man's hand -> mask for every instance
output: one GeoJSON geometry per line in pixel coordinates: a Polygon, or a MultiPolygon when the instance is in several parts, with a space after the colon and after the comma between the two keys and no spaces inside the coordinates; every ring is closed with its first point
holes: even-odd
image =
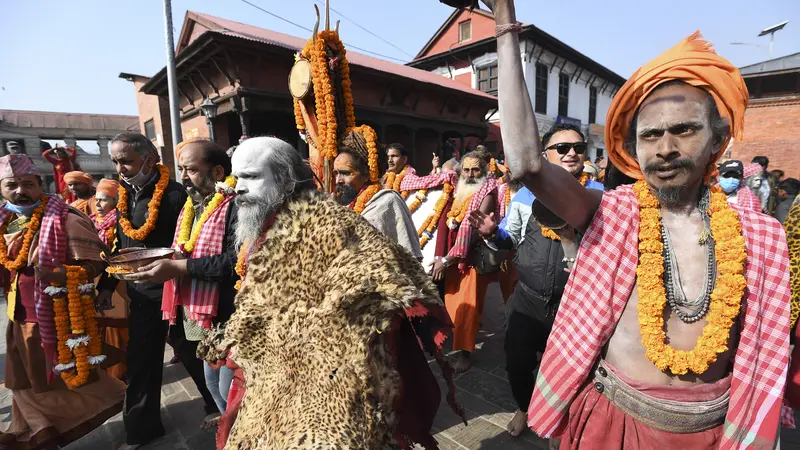
{"type": "Polygon", "coordinates": [[[40,266],[36,265],[35,268],[35,272],[36,278],[49,285],[51,284],[55,284],[63,287],[66,283],[66,268],[62,265],[57,265],[53,270],[41,268],[40,266]]]}
{"type": "Polygon", "coordinates": [[[481,236],[486,237],[491,236],[497,228],[498,224],[493,212],[487,215],[487,214],[477,209],[471,212],[467,217],[471,227],[478,232],[481,236]]]}
{"type": "Polygon", "coordinates": [[[440,168],[440,160],[436,153],[433,153],[432,164],[432,172],[430,173],[436,173],[439,168],[440,168]]]}
{"type": "Polygon", "coordinates": [[[99,312],[101,316],[105,315],[104,311],[113,309],[112,301],[113,293],[115,291],[107,290],[100,290],[97,295],[95,299],[95,309],[99,312]]]}
{"type": "Polygon", "coordinates": [[[443,279],[444,275],[445,268],[442,262],[441,258],[437,258],[433,263],[431,274],[433,281],[437,282],[443,279]]]}
{"type": "Polygon", "coordinates": [[[187,260],[158,260],[138,269],[136,273],[128,276],[129,280],[134,281],[138,284],[158,284],[187,274],[187,260]]]}

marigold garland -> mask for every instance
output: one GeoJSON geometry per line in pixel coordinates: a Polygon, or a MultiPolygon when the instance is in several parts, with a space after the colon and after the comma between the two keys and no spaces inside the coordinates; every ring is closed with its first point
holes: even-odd
{"type": "Polygon", "coordinates": [[[66,298],[64,298],[64,291],[53,284],[57,294],[53,296],[58,350],[58,364],[55,369],[70,389],[74,389],[87,383],[92,365],[102,362],[105,358],[101,354],[102,346],[95,318],[94,299],[94,285],[88,283],[88,279],[85,269],[79,266],[65,266],[66,272],[66,298]]]}
{"type": "Polygon", "coordinates": [[[120,215],[119,222],[124,234],[130,238],[137,241],[143,241],[153,230],[158,217],[160,205],[166,188],[169,182],[170,170],[162,164],[157,164],[156,167],[159,171],[160,177],[155,187],[154,192],[148,206],[148,215],[144,224],[139,229],[134,229],[128,217],[127,189],[121,189],[119,193],[119,199],[117,207],[120,215]]]}
{"type": "MultiPolygon", "coordinates": [[[[40,227],[42,217],[50,197],[46,195],[42,195],[40,205],[35,208],[32,214],[23,238],[23,243],[17,256],[12,262],[8,257],[8,250],[5,239],[0,239],[0,262],[8,271],[18,271],[27,265],[30,251],[33,239],[40,227]]],[[[7,219],[0,227],[0,235],[5,234],[8,226],[11,221],[11,214],[9,214],[7,219]]]]}
{"type": "Polygon", "coordinates": [[[235,267],[235,271],[239,277],[235,284],[235,290],[240,290],[241,286],[246,274],[247,268],[247,256],[249,244],[246,242],[242,244],[242,245],[238,253],[237,258],[237,262],[235,267]]]}
{"type": "Polygon", "coordinates": [[[357,214],[361,214],[364,210],[367,204],[383,187],[379,183],[374,183],[362,190],[355,201],[354,210],[357,214]]]}
{"type": "Polygon", "coordinates": [[[491,158],[488,164],[488,172],[493,175],[497,173],[498,169],[497,164],[495,158],[491,158]]]}
{"type": "MultiPolygon", "coordinates": [[[[556,241],[560,241],[560,237],[550,228],[542,225],[540,225],[542,235],[547,238],[556,241]]],[[[589,180],[588,173],[583,172],[578,180],[581,184],[581,185],[585,187],[589,180]]]]}
{"type": "Polygon", "coordinates": [[[663,277],[664,269],[663,244],[661,240],[661,217],[658,201],[643,180],[632,186],[638,198],[640,211],[639,252],[639,264],[637,270],[638,293],[639,297],[637,309],[642,343],[645,349],[647,358],[662,371],[669,369],[674,375],[682,375],[690,371],[698,375],[704,373],[717,359],[717,355],[727,350],[731,327],[739,313],[746,283],[744,276],[744,265],[746,258],[745,244],[738,213],[728,206],[726,196],[717,188],[712,188],[709,213],[717,263],[717,278],[715,288],[711,294],[711,302],[706,325],[694,348],[690,351],[677,350],[665,343],[664,314],[667,300],[663,277]]]}
{"type": "Polygon", "coordinates": [[[511,200],[511,190],[510,186],[507,186],[504,197],[504,212],[505,210],[507,215],[508,210],[511,200]]]}
{"type": "MultiPolygon", "coordinates": [[[[353,100],[351,88],[349,64],[346,57],[346,51],[343,44],[335,30],[323,30],[307,41],[299,56],[310,61],[315,99],[316,115],[318,128],[317,147],[322,157],[332,159],[338,155],[338,125],[336,115],[336,107],[334,90],[329,71],[334,69],[338,65],[341,82],[341,91],[344,102],[343,106],[345,115],[345,129],[349,129],[355,126],[355,116],[353,108],[353,100]],[[336,56],[332,61],[328,59],[327,48],[331,48],[336,56]]],[[[297,98],[294,102],[294,110],[297,128],[301,130],[306,129],[299,103],[297,98]]]]}
{"type": "Polygon", "coordinates": [[[437,228],[442,213],[452,194],[454,187],[449,183],[445,183],[443,186],[443,192],[434,207],[434,211],[432,213],[423,223],[417,231],[420,241],[420,247],[424,248],[428,242],[432,239],[433,235],[437,228]]]}
{"type": "Polygon", "coordinates": [[[407,199],[409,195],[409,191],[401,191],[400,187],[404,178],[405,178],[409,166],[405,165],[400,173],[390,172],[385,173],[385,181],[384,185],[386,189],[391,189],[396,192],[400,193],[403,199],[407,199]]]}
{"type": "MultiPolygon", "coordinates": [[[[421,205],[427,198],[427,189],[420,189],[415,194],[415,198],[409,206],[408,204],[409,211],[413,214],[421,205]]],[[[408,191],[406,191],[405,194],[408,194],[408,191]]]]}
{"type": "Polygon", "coordinates": [[[379,168],[378,137],[374,129],[367,125],[363,125],[351,128],[349,131],[355,132],[361,134],[365,139],[368,151],[368,166],[370,170],[370,181],[374,183],[380,181],[379,168]]]}
{"type": "Polygon", "coordinates": [[[472,194],[463,201],[458,204],[454,204],[447,216],[448,218],[448,225],[451,229],[455,229],[463,220],[467,213],[471,202],[475,194],[472,194]]]}
{"type": "MultiPolygon", "coordinates": [[[[191,197],[187,198],[182,211],[183,215],[179,233],[178,247],[186,256],[191,254],[198,239],[203,226],[213,212],[217,210],[226,198],[225,193],[218,191],[214,195],[197,222],[194,222],[195,212],[193,201],[191,197]]],[[[236,179],[230,174],[224,181],[225,185],[230,188],[234,188],[236,184],[236,179]]]]}

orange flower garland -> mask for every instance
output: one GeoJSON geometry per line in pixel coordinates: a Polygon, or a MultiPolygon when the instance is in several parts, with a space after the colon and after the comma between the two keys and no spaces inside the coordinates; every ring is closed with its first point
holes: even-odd
{"type": "MultiPolygon", "coordinates": [[[[412,203],[408,206],[409,210],[412,214],[420,207],[422,203],[426,200],[427,190],[421,189],[415,193],[415,197],[412,203]]],[[[407,199],[408,192],[407,190],[405,193],[407,199]]]]}
{"type": "MultiPolygon", "coordinates": [[[[540,226],[542,235],[547,238],[556,241],[560,241],[560,237],[550,228],[544,226],[540,226]]],[[[587,173],[583,172],[578,180],[581,184],[584,188],[588,182],[589,178],[587,173]]]]}
{"type": "Polygon", "coordinates": [[[401,194],[403,199],[407,199],[410,194],[406,191],[401,191],[400,187],[405,176],[409,166],[405,166],[400,173],[391,172],[387,172],[385,175],[386,180],[384,185],[386,189],[391,189],[401,194]]]}
{"type": "Polygon", "coordinates": [[[507,213],[509,205],[510,205],[511,197],[511,188],[507,187],[505,192],[504,199],[504,210],[507,213]]]}
{"type": "Polygon", "coordinates": [[[383,188],[379,183],[373,183],[361,192],[358,196],[355,203],[354,210],[357,214],[361,214],[364,210],[367,203],[383,188]]]}
{"type": "Polygon", "coordinates": [[[378,141],[376,132],[369,125],[362,125],[360,126],[351,128],[350,131],[362,134],[366,141],[368,152],[368,164],[370,171],[369,178],[371,182],[379,182],[380,178],[379,171],[379,164],[378,141]]]}
{"type": "Polygon", "coordinates": [[[49,288],[56,292],[53,296],[56,328],[58,343],[58,364],[55,369],[70,389],[74,389],[87,383],[92,366],[101,362],[106,358],[101,354],[102,346],[94,314],[94,285],[89,283],[85,269],[79,266],[66,266],[66,300],[63,296],[65,291],[54,285],[49,288]]]}
{"type": "Polygon", "coordinates": [[[467,198],[459,204],[453,206],[448,215],[448,225],[451,229],[455,229],[462,222],[468,211],[471,202],[475,194],[472,194],[467,198]]]}
{"type": "Polygon", "coordinates": [[[439,199],[438,199],[433,212],[423,223],[418,230],[418,235],[420,238],[420,247],[423,249],[433,236],[433,234],[436,230],[442,213],[452,194],[454,187],[449,183],[445,183],[443,187],[443,192],[439,199]]]}
{"type": "MultiPolygon", "coordinates": [[[[329,72],[332,65],[328,57],[326,47],[332,48],[337,56],[341,80],[341,89],[345,104],[339,106],[344,108],[346,124],[345,129],[355,127],[355,116],[353,108],[353,100],[351,88],[349,64],[346,58],[346,51],[336,31],[332,30],[325,30],[318,33],[316,37],[308,40],[300,54],[300,56],[310,61],[312,74],[312,82],[314,89],[316,113],[318,128],[317,147],[322,157],[332,159],[338,155],[338,125],[335,112],[336,108],[334,91],[329,72]]],[[[301,130],[305,129],[305,125],[300,108],[299,101],[295,100],[294,109],[297,128],[301,130]]]]}
{"type": "Polygon", "coordinates": [[[237,258],[237,262],[235,267],[235,271],[239,277],[235,284],[235,290],[240,290],[241,286],[246,274],[247,268],[247,261],[248,245],[245,241],[242,245],[238,253],[237,258]]]}
{"type": "Polygon", "coordinates": [[[665,342],[664,315],[667,300],[663,277],[664,271],[663,247],[661,232],[661,216],[658,201],[643,180],[632,186],[638,198],[640,211],[639,252],[639,264],[637,270],[638,293],[639,297],[637,309],[642,343],[648,359],[662,371],[669,369],[673,375],[682,375],[691,372],[699,375],[705,372],[717,359],[718,354],[727,350],[731,327],[739,313],[746,283],[744,276],[744,265],[746,258],[745,244],[738,213],[728,206],[726,195],[717,188],[712,188],[710,206],[711,233],[714,239],[718,273],[715,287],[711,295],[711,302],[706,325],[694,348],[690,351],[676,350],[665,342]]]}
{"type": "Polygon", "coordinates": [[[166,188],[169,182],[170,173],[168,168],[162,164],[157,164],[156,167],[159,171],[160,177],[157,183],[152,197],[148,206],[148,215],[144,224],[138,229],[133,228],[128,216],[127,189],[121,189],[119,193],[119,199],[117,208],[120,214],[119,223],[125,235],[134,240],[139,241],[143,241],[153,230],[158,217],[160,205],[166,188]]]}
{"type": "MultiPolygon", "coordinates": [[[[33,239],[41,224],[41,220],[49,199],[48,195],[42,195],[40,205],[34,209],[26,231],[23,237],[23,242],[20,250],[16,258],[11,262],[8,257],[8,250],[5,239],[0,239],[0,262],[8,271],[17,271],[28,265],[28,259],[33,239]]],[[[0,233],[4,235],[11,220],[11,214],[9,214],[7,219],[0,227],[0,233]]]]}

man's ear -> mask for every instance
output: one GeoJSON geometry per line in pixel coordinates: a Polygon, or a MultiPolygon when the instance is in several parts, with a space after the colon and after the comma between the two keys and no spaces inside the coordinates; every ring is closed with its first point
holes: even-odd
{"type": "Polygon", "coordinates": [[[212,167],[212,179],[218,182],[220,182],[224,181],[226,177],[225,175],[225,171],[223,167],[219,165],[212,167]]]}

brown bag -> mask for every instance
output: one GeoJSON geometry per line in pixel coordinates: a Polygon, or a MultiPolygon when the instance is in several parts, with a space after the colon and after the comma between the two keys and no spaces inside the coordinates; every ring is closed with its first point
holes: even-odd
{"type": "Polygon", "coordinates": [[[472,265],[479,274],[490,274],[499,272],[504,261],[508,260],[509,254],[509,250],[500,250],[496,251],[489,248],[482,239],[476,244],[471,251],[471,261],[472,265]]]}

